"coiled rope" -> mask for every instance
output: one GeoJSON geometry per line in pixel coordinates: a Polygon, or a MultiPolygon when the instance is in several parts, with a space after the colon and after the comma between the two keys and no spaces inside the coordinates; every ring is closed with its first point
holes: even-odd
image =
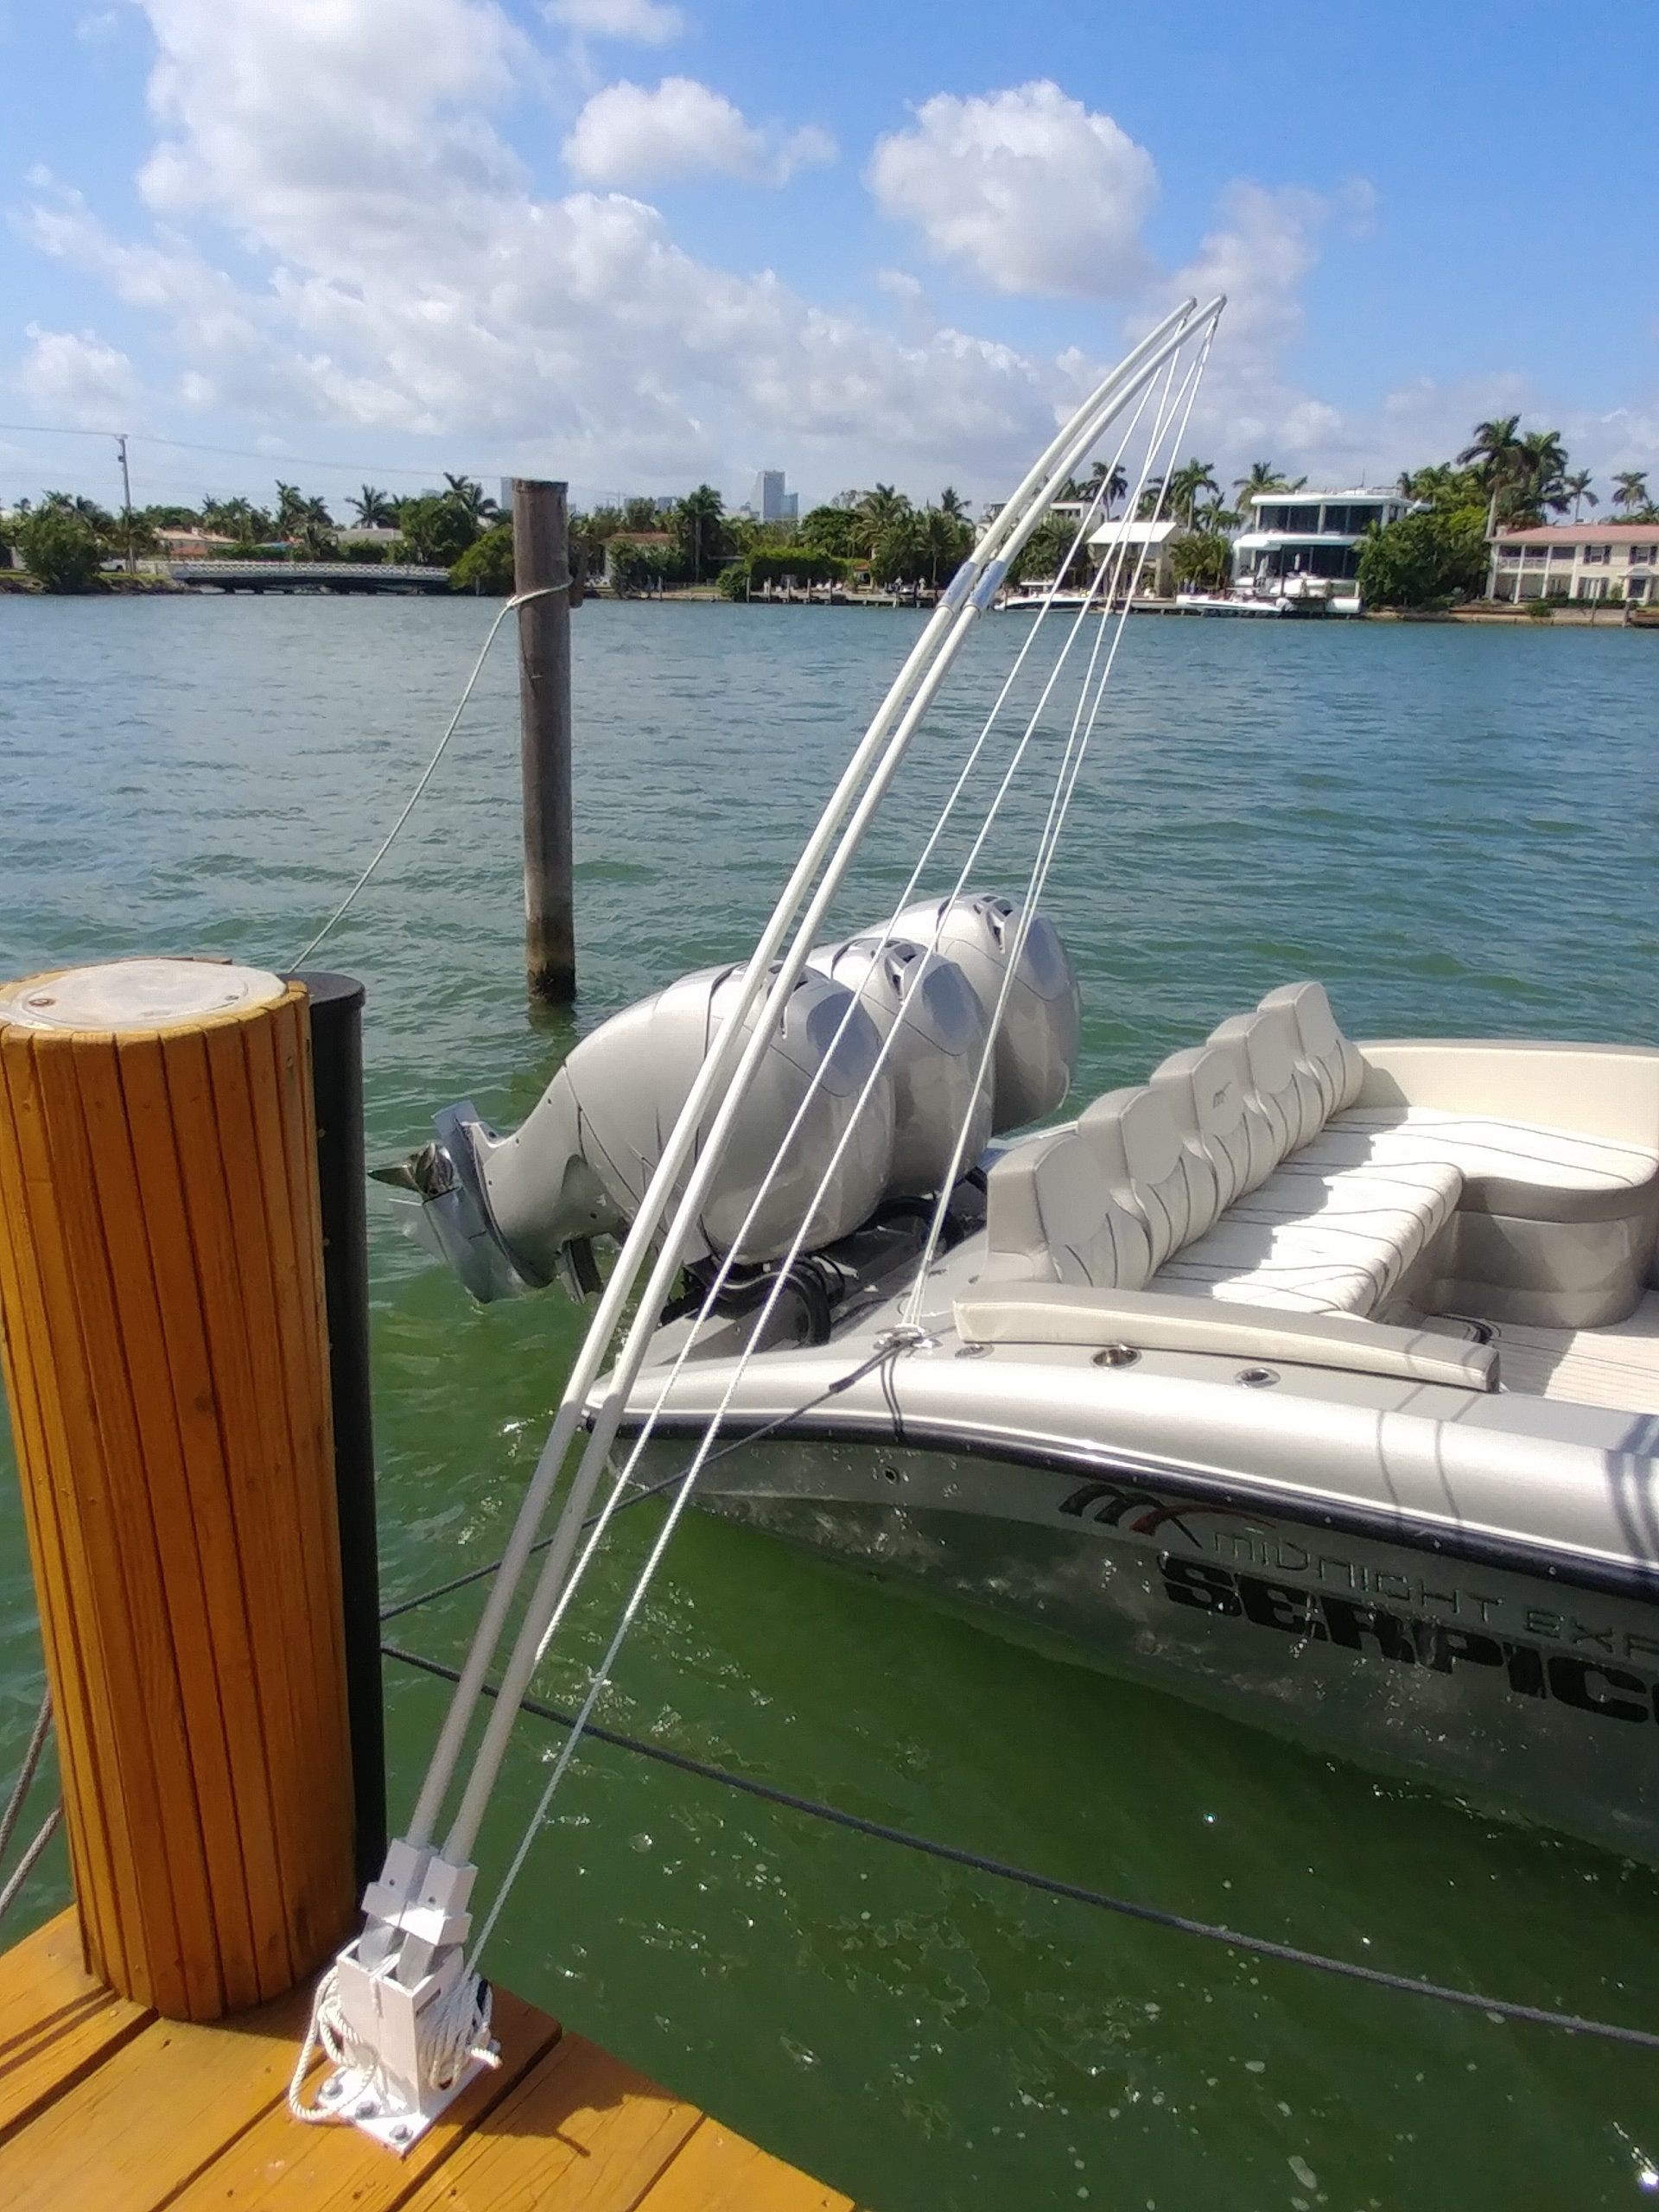
{"type": "MultiPolygon", "coordinates": [[[[340,2001],[337,1968],[330,1967],[317,1986],[305,2036],[288,2087],[288,2110],[296,2120],[313,2125],[344,2121],[355,2117],[343,2094],[332,2103],[308,2102],[303,2088],[314,2058],[321,2050],[338,2074],[341,2069],[359,2076],[356,2096],[384,2101],[384,2073],[372,2052],[360,2048],[349,2031],[340,2001]]],[[[497,2069],[501,2056],[491,2033],[493,1993],[489,1983],[462,1974],[433,2003],[423,2020],[422,2048],[426,2051],[425,2084],[441,2092],[454,2087],[470,2062],[497,2069]]]]}
{"type": "MultiPolygon", "coordinates": [[[[1125,1898],[927,1837],[726,1769],[664,1745],[621,1733],[589,1720],[582,1732],[588,1738],[772,1805],[957,1866],[1160,1929],[1198,1938],[1247,1955],[1511,2022],[1659,2052],[1659,2032],[1475,1993],[1237,1930],[1136,1900],[1125,1898]]],[[[456,1669],[389,1642],[382,1646],[383,1656],[452,1683],[460,1680],[456,1669]]],[[[578,1716],[527,1696],[518,1710],[569,1731],[578,1716]]],[[[494,1699],[498,1687],[486,1682],[484,1694],[494,1699]]]]}

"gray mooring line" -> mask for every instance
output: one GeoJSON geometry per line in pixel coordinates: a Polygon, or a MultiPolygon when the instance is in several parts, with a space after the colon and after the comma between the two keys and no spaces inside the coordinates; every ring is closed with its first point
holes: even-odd
{"type": "MultiPolygon", "coordinates": [[[[1142,1923],[1213,1942],[1245,1954],[1487,2015],[1496,2021],[1511,2021],[1659,2052],[1659,2032],[1472,1993],[1249,1934],[1078,1885],[928,1838],[725,1769],[679,1751],[590,1723],[583,1732],[601,1742],[770,1803],[938,1860],[1017,1884],[1031,1890],[1108,1911],[1142,1923]]],[[[452,1683],[459,1680],[458,1669],[389,1642],[382,1646],[384,1656],[452,1683]]],[[[528,1696],[520,1701],[520,1710],[566,1730],[575,1726],[575,1715],[528,1696]]],[[[497,1697],[497,1686],[486,1683],[484,1694],[497,1697]]]]}

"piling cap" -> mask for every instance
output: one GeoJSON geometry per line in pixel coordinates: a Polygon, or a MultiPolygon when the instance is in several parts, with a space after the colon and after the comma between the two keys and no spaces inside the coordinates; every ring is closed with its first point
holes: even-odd
{"type": "Polygon", "coordinates": [[[143,958],[79,967],[0,988],[0,1021],[36,1030],[130,1034],[195,1026],[235,1016],[282,999],[288,987],[276,974],[248,967],[186,959],[143,958]]]}

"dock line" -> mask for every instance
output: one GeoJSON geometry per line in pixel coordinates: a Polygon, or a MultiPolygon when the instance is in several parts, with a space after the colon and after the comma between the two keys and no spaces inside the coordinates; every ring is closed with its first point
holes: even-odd
{"type": "MultiPolygon", "coordinates": [[[[1243,1932],[1071,1882],[899,1828],[589,1721],[582,1732],[596,1740],[766,1802],[936,1859],[1158,1928],[1204,1939],[1255,1956],[1510,2021],[1659,2052],[1659,2032],[1473,1993],[1243,1932]]],[[[454,1684],[461,1679],[457,1669],[387,1642],[382,1655],[454,1684]]],[[[518,1702],[520,1711],[568,1730],[575,1726],[575,1716],[528,1695],[518,1702]]],[[[493,1700],[499,1694],[498,1686],[486,1681],[482,1694],[493,1700]]]]}
{"type": "Polygon", "coordinates": [[[501,606],[490,626],[454,713],[436,747],[384,841],[340,902],[307,944],[284,964],[283,973],[302,968],[346,914],[389,852],[424,792],[461,721],[496,636],[507,615],[529,601],[569,589],[566,584],[539,587],[508,598],[501,606]]]}

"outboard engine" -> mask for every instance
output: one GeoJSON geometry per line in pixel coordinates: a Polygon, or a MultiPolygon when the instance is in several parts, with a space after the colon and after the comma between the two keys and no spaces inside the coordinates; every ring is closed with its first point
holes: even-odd
{"type": "Polygon", "coordinates": [[[855,992],[882,1037],[899,1030],[887,1052],[894,1098],[894,1135],[887,1197],[935,1194],[950,1171],[964,1124],[968,1132],[959,1156],[963,1167],[973,1166],[991,1135],[992,1070],[981,1071],[988,1028],[986,1012],[960,967],[901,936],[883,939],[880,930],[812,951],[809,966],[855,992]]]}
{"type": "MultiPolygon", "coordinates": [[[[439,1139],[410,1177],[427,1198],[428,1228],[476,1297],[546,1283],[596,1233],[619,1234],[634,1212],[741,978],[741,969],[723,967],[688,976],[610,1019],[575,1047],[520,1129],[503,1138],[464,1105],[438,1117],[439,1139]]],[[[702,1211],[688,1262],[731,1255],[752,1204],[781,1148],[784,1156],[734,1258],[746,1264],[778,1259],[791,1248],[810,1205],[802,1247],[809,1250],[842,1237],[873,1212],[887,1182],[893,1143],[894,1091],[887,1066],[859,1106],[881,1046],[875,1024],[844,986],[808,969],[797,981],[750,1087],[702,1211]],[[856,1114],[856,1123],[821,1194],[817,1188],[856,1114]]],[[[703,1136],[719,1110],[717,1099],[707,1113],[703,1136]]]]}
{"type": "MultiPolygon", "coordinates": [[[[995,1049],[992,1125],[997,1135],[1033,1121],[1058,1108],[1069,1088],[1080,1036],[1080,994],[1074,969],[1056,930],[1040,912],[1033,913],[1005,1004],[995,1049]]],[[[893,931],[926,947],[937,944],[938,954],[959,967],[982,1001],[988,1021],[994,1016],[1023,908],[997,895],[967,893],[952,899],[921,902],[906,909],[893,923],[893,931]]]]}

